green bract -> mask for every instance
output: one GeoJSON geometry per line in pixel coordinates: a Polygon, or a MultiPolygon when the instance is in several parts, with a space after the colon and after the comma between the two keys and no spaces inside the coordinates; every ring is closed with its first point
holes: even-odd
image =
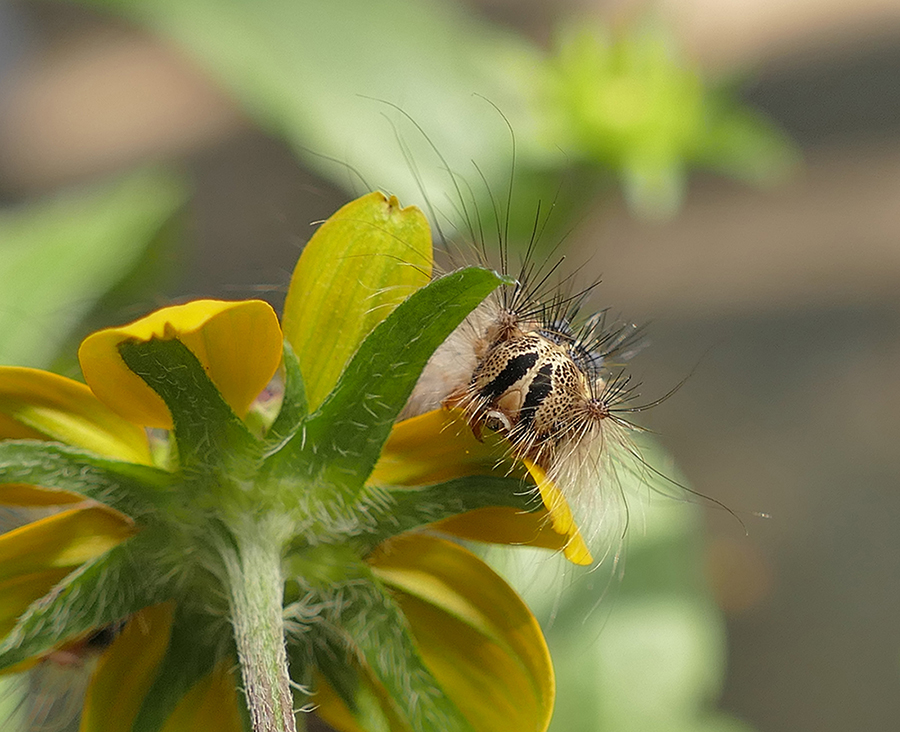
{"type": "Polygon", "coordinates": [[[86,698],[81,731],[294,730],[296,709],[312,703],[339,730],[545,730],[554,698],[552,667],[537,623],[515,593],[476,557],[452,542],[417,530],[441,522],[445,531],[484,540],[566,549],[578,531],[535,503],[535,487],[492,472],[498,453],[463,430],[448,431],[454,416],[445,411],[394,424],[431,352],[503,279],[485,268],[466,268],[430,282],[430,237],[422,213],[374,193],[344,207],[320,228],[299,261],[287,300],[284,336],[273,310],[261,301],[198,301],[159,310],[132,324],[95,333],[85,340],[79,353],[88,387],[44,371],[0,368],[0,485],[0,502],[22,506],[64,505],[64,510],[0,535],[0,668],[13,671],[84,651],[89,633],[127,620],[124,630],[101,657],[86,698]],[[266,422],[253,401],[266,388],[284,394],[278,415],[266,422]]]}

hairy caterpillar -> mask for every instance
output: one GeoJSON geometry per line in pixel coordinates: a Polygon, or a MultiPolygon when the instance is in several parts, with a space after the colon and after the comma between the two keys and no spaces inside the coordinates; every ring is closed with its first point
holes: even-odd
{"type": "MultiPolygon", "coordinates": [[[[477,263],[514,277],[514,283],[499,288],[468,316],[431,357],[400,417],[406,418],[442,407],[460,410],[476,438],[488,430],[506,438],[511,455],[534,464],[561,491],[589,541],[604,533],[612,541],[605,549],[617,551],[628,519],[619,471],[638,473],[642,484],[652,475],[673,482],[647,464],[632,437],[643,430],[630,420],[630,415],[655,406],[674,391],[651,403],[639,403],[638,385],[628,373],[625,364],[644,345],[640,327],[611,318],[608,309],[596,310],[590,302],[599,280],[580,290],[572,285],[573,274],[562,274],[564,258],[551,251],[542,262],[539,245],[556,201],[544,215],[538,202],[528,244],[517,267],[511,266],[510,222],[515,176],[515,134],[501,111],[494,107],[509,129],[512,157],[505,203],[501,206],[477,163],[473,165],[486,190],[487,210],[496,230],[489,243],[476,192],[450,165],[422,128],[405,110],[388,103],[425,138],[450,180],[454,203],[477,263]]],[[[452,260],[450,248],[437,214],[412,158],[395,126],[395,132],[439,237],[452,260]]]]}
{"type": "Polygon", "coordinates": [[[639,456],[628,434],[639,429],[627,419],[627,413],[646,408],[630,406],[636,391],[622,364],[641,347],[641,331],[632,324],[611,323],[606,310],[583,316],[585,300],[593,287],[571,296],[550,289],[541,268],[525,264],[516,282],[487,298],[431,357],[402,415],[411,416],[440,407],[459,409],[477,438],[487,429],[505,437],[514,456],[537,465],[562,492],[591,538],[603,529],[614,531],[622,518],[615,474],[617,464],[639,456]]]}

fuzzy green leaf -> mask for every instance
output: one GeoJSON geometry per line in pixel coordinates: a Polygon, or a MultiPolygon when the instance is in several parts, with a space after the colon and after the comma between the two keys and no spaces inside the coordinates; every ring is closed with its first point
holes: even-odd
{"type": "Polygon", "coordinates": [[[151,507],[165,505],[161,499],[172,483],[172,474],[152,467],[102,458],[90,452],[60,444],[31,441],[0,441],[0,500],[3,495],[2,484],[14,484],[21,483],[48,488],[57,491],[70,491],[105,504],[135,519],[150,511],[151,507]]]}
{"type": "Polygon", "coordinates": [[[324,404],[305,426],[303,441],[296,437],[286,448],[284,459],[305,450],[301,459],[319,473],[323,484],[358,491],[372,470],[395,419],[406,402],[421,372],[432,353],[479,303],[504,280],[496,273],[471,266],[439,279],[414,294],[397,308],[362,344],[324,404]]]}
{"type": "MultiPolygon", "coordinates": [[[[330,574],[309,585],[303,602],[320,606],[326,622],[318,623],[307,631],[315,638],[319,625],[329,634],[328,626],[339,628],[347,648],[353,649],[353,655],[363,658],[374,679],[384,688],[389,699],[389,712],[399,717],[412,732],[471,732],[472,728],[459,709],[442,691],[440,685],[422,661],[405,618],[392,597],[391,592],[375,578],[367,567],[346,557],[333,563],[335,572],[339,571],[344,579],[338,581],[330,574]]],[[[351,665],[344,676],[356,674],[349,656],[333,658],[332,677],[342,662],[351,665]]],[[[324,548],[307,556],[312,566],[322,567],[323,563],[320,554],[329,548],[324,548]]],[[[304,557],[296,556],[297,568],[304,563],[304,557]]],[[[302,636],[298,641],[305,644],[312,640],[302,636]]],[[[344,693],[352,692],[352,683],[343,689],[344,693]]],[[[289,645],[298,640],[289,637],[289,645]]]]}
{"type": "Polygon", "coordinates": [[[301,371],[299,360],[289,342],[285,340],[283,357],[284,373],[284,395],[282,405],[278,415],[268,432],[266,438],[269,443],[276,446],[284,442],[294,435],[308,412],[308,406],[305,389],[305,385],[301,371]]]}
{"type": "Polygon", "coordinates": [[[118,621],[141,609],[170,599],[166,576],[151,573],[154,563],[148,560],[148,553],[162,541],[152,530],[146,530],[115,547],[94,562],[85,565],[71,574],[49,594],[31,606],[0,645],[0,669],[12,666],[24,660],[48,651],[65,640],[118,621]]]}
{"type": "Polygon", "coordinates": [[[181,341],[152,339],[144,342],[125,342],[118,347],[125,364],[146,382],[164,401],[172,414],[175,434],[182,466],[197,469],[207,469],[219,465],[226,456],[236,451],[246,450],[255,440],[213,384],[197,357],[181,341]]]}
{"type": "Polygon", "coordinates": [[[534,487],[516,479],[498,476],[468,476],[421,488],[407,488],[385,489],[390,501],[369,502],[374,505],[383,505],[384,515],[375,515],[379,520],[374,522],[374,530],[360,538],[363,548],[366,553],[385,540],[398,534],[481,508],[500,506],[508,506],[525,513],[535,510],[541,506],[535,502],[534,487]]]}

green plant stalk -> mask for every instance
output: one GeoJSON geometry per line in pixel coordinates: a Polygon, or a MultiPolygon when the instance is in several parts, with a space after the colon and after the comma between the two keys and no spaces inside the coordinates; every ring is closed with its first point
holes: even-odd
{"type": "Polygon", "coordinates": [[[284,580],[281,562],[281,544],[265,531],[265,526],[255,525],[236,536],[237,551],[226,552],[226,560],[234,635],[241,667],[245,695],[254,732],[297,732],[285,645],[283,613],[284,580]]]}

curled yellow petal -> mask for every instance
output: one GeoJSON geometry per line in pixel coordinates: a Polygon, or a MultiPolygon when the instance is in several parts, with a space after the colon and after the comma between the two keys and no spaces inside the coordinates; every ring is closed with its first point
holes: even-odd
{"type": "Polygon", "coordinates": [[[315,410],[334,386],[345,365],[365,337],[407,297],[430,281],[432,266],[432,246],[429,226],[423,213],[415,207],[401,207],[397,199],[375,191],[345,205],[325,222],[306,245],[294,271],[285,303],[283,323],[285,336],[297,354],[311,410],[315,410]]]}
{"type": "Polygon", "coordinates": [[[370,478],[371,483],[397,485],[427,485],[467,476],[496,473],[507,474],[515,466],[505,460],[498,467],[498,458],[506,454],[505,444],[492,433],[485,435],[484,442],[476,439],[460,410],[439,409],[396,423],[370,478]]]}
{"type": "MultiPolygon", "coordinates": [[[[401,422],[395,425],[370,478],[371,483],[398,485],[427,485],[472,475],[496,474],[520,476],[526,473],[508,457],[497,459],[508,454],[508,445],[497,434],[487,433],[482,441],[477,440],[459,410],[438,409],[401,422]]],[[[545,508],[531,512],[505,507],[483,508],[436,523],[436,528],[467,539],[496,543],[521,544],[560,550],[575,564],[591,564],[592,557],[580,533],[568,504],[557,486],[550,481],[543,470],[527,459],[521,463],[534,480],[545,508]]]]}
{"type": "Polygon", "coordinates": [[[445,692],[457,705],[477,732],[543,732],[549,724],[555,693],[554,675],[547,647],[537,622],[520,598],[502,579],[477,557],[454,543],[422,535],[405,535],[386,542],[369,560],[375,574],[394,590],[424,660],[445,692]]]}
{"type": "Polygon", "coordinates": [[[15,506],[46,506],[79,503],[85,500],[84,496],[66,491],[53,490],[27,484],[0,484],[0,505],[15,506]]]}
{"type": "Polygon", "coordinates": [[[79,732],[130,732],[133,724],[168,647],[174,608],[170,603],[143,609],[134,615],[121,634],[103,655],[86,693],[79,732]]]}
{"type": "Polygon", "coordinates": [[[130,421],[151,427],[172,428],[171,416],[163,400],[138,376],[127,367],[119,354],[118,347],[122,342],[178,339],[187,346],[202,364],[225,400],[239,416],[243,417],[251,404],[273,376],[280,362],[283,346],[282,335],[275,313],[267,303],[257,300],[230,302],[211,300],[198,300],[181,305],[164,308],[128,325],[99,331],[85,339],[78,353],[86,382],[105,404],[130,421]]]}
{"type": "Polygon", "coordinates": [[[20,438],[53,440],[88,449],[98,454],[131,462],[149,464],[151,460],[147,437],[142,428],[122,418],[97,398],[90,388],[76,381],[42,370],[18,367],[0,367],[0,437],[14,439],[20,438]]]}
{"type": "Polygon", "coordinates": [[[567,538],[563,551],[565,555],[571,562],[581,565],[587,565],[592,563],[593,559],[576,523],[569,504],[556,484],[547,477],[546,473],[541,467],[526,459],[524,462],[538,489],[545,507],[549,513],[551,525],[557,533],[567,538]]]}
{"type": "Polygon", "coordinates": [[[21,613],[33,602],[45,594],[68,573],[80,565],[99,556],[133,534],[133,523],[123,515],[98,504],[66,510],[0,535],[0,634],[7,632],[21,613]]]}

